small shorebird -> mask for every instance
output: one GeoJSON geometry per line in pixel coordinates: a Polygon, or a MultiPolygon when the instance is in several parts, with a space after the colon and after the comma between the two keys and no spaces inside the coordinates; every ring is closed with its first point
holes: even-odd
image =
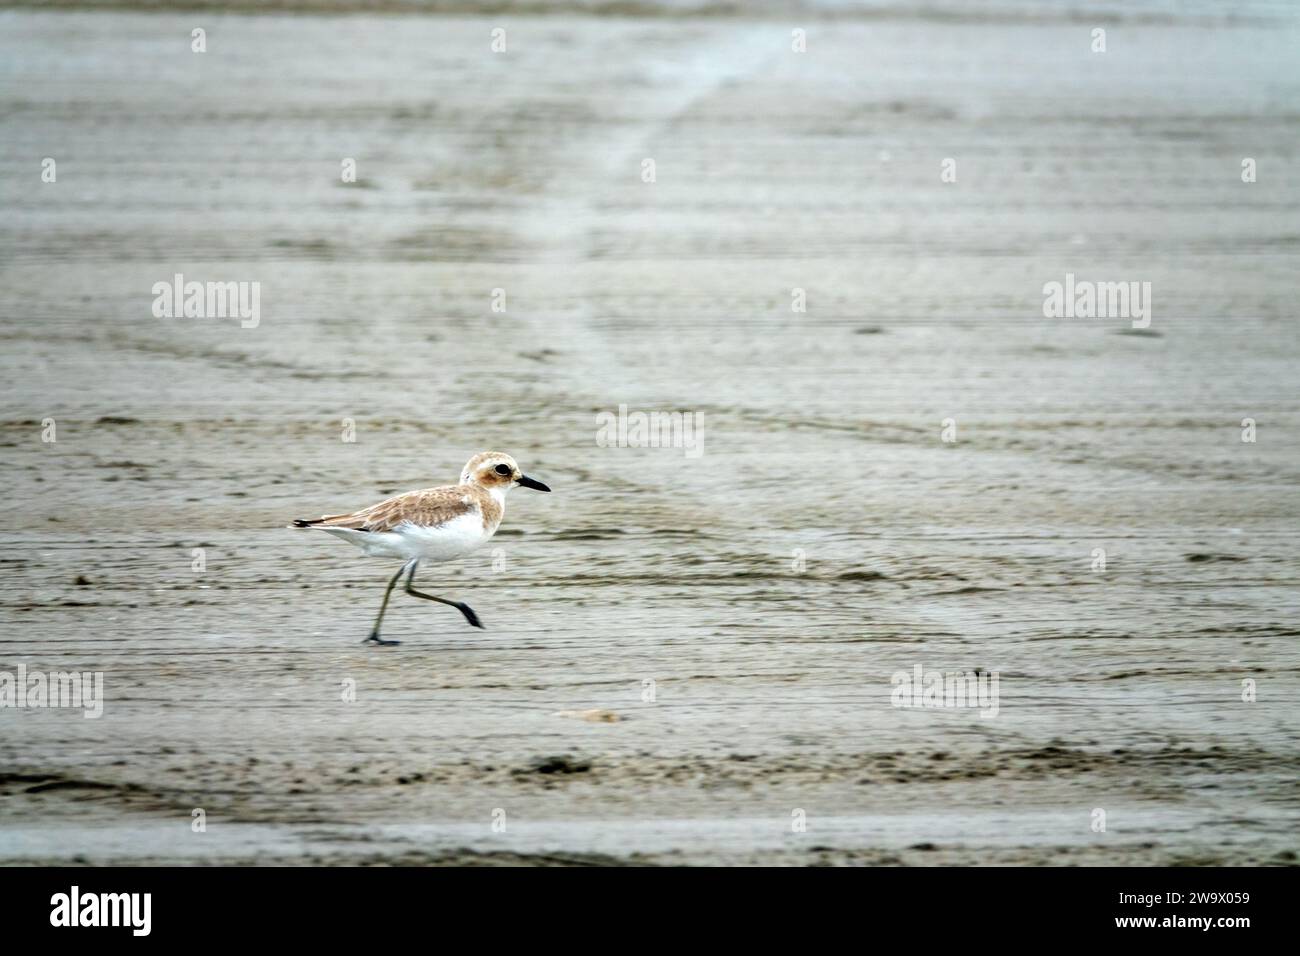
{"type": "Polygon", "coordinates": [[[414,574],[421,560],[446,561],[461,556],[479,547],[494,535],[503,517],[507,490],[517,485],[545,492],[552,490],[547,485],[523,475],[511,455],[487,451],[471,458],[461,473],[459,484],[407,492],[353,513],[310,519],[296,519],[291,527],[323,530],[359,546],[368,555],[404,558],[404,563],[389,582],[379,612],[366,643],[391,646],[401,642],[380,639],[380,626],[392,591],[398,580],[406,574],[405,593],[458,608],[471,626],[484,627],[470,606],[413,589],[414,574]]]}

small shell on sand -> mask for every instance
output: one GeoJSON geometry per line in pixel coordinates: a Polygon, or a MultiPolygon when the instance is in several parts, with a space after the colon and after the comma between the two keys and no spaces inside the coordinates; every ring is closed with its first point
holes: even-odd
{"type": "Polygon", "coordinates": [[[622,721],[621,716],[611,711],[600,709],[590,709],[578,711],[570,710],[556,712],[553,716],[566,718],[577,719],[593,722],[610,723],[622,721]]]}

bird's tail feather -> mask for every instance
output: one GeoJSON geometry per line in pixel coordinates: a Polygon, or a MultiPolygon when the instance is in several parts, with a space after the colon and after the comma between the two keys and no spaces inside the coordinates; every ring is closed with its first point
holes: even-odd
{"type": "Polygon", "coordinates": [[[366,517],[362,514],[341,514],[325,516],[315,519],[294,519],[293,524],[287,527],[300,529],[313,528],[324,530],[342,529],[347,530],[366,531],[366,517]]]}

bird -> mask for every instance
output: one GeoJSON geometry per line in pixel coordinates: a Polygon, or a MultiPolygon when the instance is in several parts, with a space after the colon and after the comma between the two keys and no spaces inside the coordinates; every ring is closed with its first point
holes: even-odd
{"type": "Polygon", "coordinates": [[[472,627],[484,628],[476,613],[467,604],[431,595],[414,588],[414,576],[421,561],[444,562],[470,553],[493,537],[503,518],[507,491],[516,486],[550,493],[549,486],[523,474],[513,457],[507,454],[489,451],[472,456],[462,470],[458,484],[410,491],[354,512],[293,521],[291,528],[322,530],[360,547],[367,555],[400,558],[404,562],[388,583],[377,618],[364,644],[396,645],[402,642],[380,638],[380,627],[393,589],[404,574],[406,594],[457,608],[472,627]]]}

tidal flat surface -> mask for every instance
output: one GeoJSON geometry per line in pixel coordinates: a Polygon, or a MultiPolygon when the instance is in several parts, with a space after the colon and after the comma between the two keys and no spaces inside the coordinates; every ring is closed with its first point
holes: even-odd
{"type": "Polygon", "coordinates": [[[375,12],[322,2],[316,10],[229,14],[146,9],[0,10],[0,472],[11,506],[0,539],[0,671],[102,671],[104,716],[68,709],[0,709],[0,863],[309,863],[1294,864],[1300,765],[1300,401],[1296,279],[1300,272],[1300,20],[1285,4],[1183,5],[815,6],[797,19],[663,3],[620,17],[557,4],[551,14],[375,12]],[[327,536],[284,530],[291,518],[352,510],[403,490],[453,482],[470,454],[506,450],[554,493],[512,492],[499,536],[469,559],[420,571],[422,588],[472,603],[488,629],[469,629],[455,611],[396,595],[385,626],[400,648],[362,646],[392,567],[327,536]],[[1044,318],[1042,288],[1066,277],[1152,283],[1151,320],[1044,318]],[[154,283],[186,279],[260,283],[260,321],[154,317],[154,283]],[[998,673],[998,709],[893,707],[893,676],[923,670],[998,673]],[[620,407],[692,415],[700,451],[601,446],[596,417],[620,407]],[[1107,53],[1090,51],[1095,25],[1107,28],[1107,53]]]}

